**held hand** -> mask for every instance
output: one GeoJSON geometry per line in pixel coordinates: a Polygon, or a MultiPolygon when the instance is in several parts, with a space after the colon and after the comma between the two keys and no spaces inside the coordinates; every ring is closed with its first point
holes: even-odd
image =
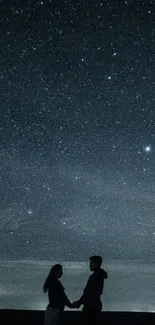
{"type": "Polygon", "coordinates": [[[77,310],[80,306],[80,302],[78,301],[74,301],[72,304],[73,308],[77,308],[77,310]]]}
{"type": "Polygon", "coordinates": [[[69,299],[66,299],[65,304],[65,306],[69,307],[71,309],[75,308],[73,304],[74,303],[71,303],[69,299]]]}
{"type": "Polygon", "coordinates": [[[74,309],[75,308],[72,302],[68,307],[71,309],[74,309]]]}

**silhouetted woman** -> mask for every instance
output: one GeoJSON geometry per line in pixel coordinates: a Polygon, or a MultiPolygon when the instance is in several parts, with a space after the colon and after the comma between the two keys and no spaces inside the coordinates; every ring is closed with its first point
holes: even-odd
{"type": "Polygon", "coordinates": [[[60,325],[60,318],[61,314],[64,309],[65,306],[68,306],[69,308],[73,308],[72,304],[71,303],[67,297],[64,291],[64,288],[59,280],[61,277],[63,273],[63,269],[62,265],[58,264],[55,264],[51,269],[49,275],[48,275],[44,284],[43,289],[44,292],[48,292],[48,295],[49,303],[46,309],[45,314],[44,325],[60,325]]]}

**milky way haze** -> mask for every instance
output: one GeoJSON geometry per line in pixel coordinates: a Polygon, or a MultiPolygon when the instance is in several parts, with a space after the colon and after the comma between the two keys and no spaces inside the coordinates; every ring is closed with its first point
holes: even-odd
{"type": "Polygon", "coordinates": [[[154,1],[126,0],[96,1],[81,0],[51,1],[12,0],[0,2],[0,184],[1,191],[0,204],[0,259],[54,259],[78,261],[84,261],[93,253],[102,254],[105,259],[130,259],[153,260],[155,248],[155,137],[155,16],[154,1]]]}

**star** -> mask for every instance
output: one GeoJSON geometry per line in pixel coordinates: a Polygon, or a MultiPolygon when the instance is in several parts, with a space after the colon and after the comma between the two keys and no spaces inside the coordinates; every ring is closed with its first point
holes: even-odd
{"type": "Polygon", "coordinates": [[[58,1],[53,11],[51,7],[52,0],[22,1],[20,5],[13,0],[9,11],[6,0],[3,4],[2,17],[1,40],[1,67],[0,80],[3,81],[2,90],[0,132],[0,176],[1,196],[0,213],[1,241],[0,258],[35,258],[51,260],[51,256],[64,261],[71,255],[70,260],[75,261],[87,260],[93,245],[95,255],[99,250],[106,260],[117,257],[126,261],[133,258],[141,258],[142,263],[154,257],[155,244],[152,240],[154,213],[154,144],[155,140],[154,123],[154,55],[155,45],[152,41],[155,34],[153,16],[153,0],[149,0],[149,6],[140,6],[140,1],[136,1],[136,5],[131,5],[132,0],[123,0],[118,11],[113,1],[74,1],[58,1]],[[134,19],[138,15],[143,24],[134,19]],[[145,228],[149,237],[145,240],[145,228]],[[115,31],[117,25],[118,29],[117,38],[115,31]],[[26,245],[26,240],[31,243],[26,245]],[[148,53],[145,49],[151,49],[148,53]]]}
{"type": "Polygon", "coordinates": [[[147,153],[151,151],[151,146],[147,145],[149,146],[146,146],[144,149],[146,153],[147,151],[147,153]]]}

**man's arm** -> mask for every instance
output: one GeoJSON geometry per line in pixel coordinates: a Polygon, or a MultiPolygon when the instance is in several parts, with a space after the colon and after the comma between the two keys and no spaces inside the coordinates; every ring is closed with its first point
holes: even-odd
{"type": "Polygon", "coordinates": [[[98,274],[95,275],[90,277],[84,290],[83,294],[77,302],[76,302],[79,307],[86,301],[91,299],[91,300],[96,298],[97,297],[101,296],[103,291],[103,287],[104,279],[107,279],[108,277],[108,276],[107,272],[103,270],[103,272],[104,272],[102,276],[98,276],[98,274]]]}
{"type": "Polygon", "coordinates": [[[84,303],[85,297],[86,295],[84,291],[83,294],[78,301],[79,303],[79,307],[84,303]]]}
{"type": "Polygon", "coordinates": [[[98,297],[102,295],[104,283],[104,280],[108,278],[108,275],[106,271],[102,269],[102,273],[101,274],[95,273],[93,277],[91,283],[89,287],[89,295],[95,298],[96,297],[98,297]]]}
{"type": "Polygon", "coordinates": [[[83,294],[78,301],[74,302],[74,306],[75,304],[77,309],[78,308],[83,304],[84,304],[85,298],[86,300],[87,291],[89,291],[89,289],[91,281],[91,277],[89,277],[88,281],[83,292],[83,294]]]}

